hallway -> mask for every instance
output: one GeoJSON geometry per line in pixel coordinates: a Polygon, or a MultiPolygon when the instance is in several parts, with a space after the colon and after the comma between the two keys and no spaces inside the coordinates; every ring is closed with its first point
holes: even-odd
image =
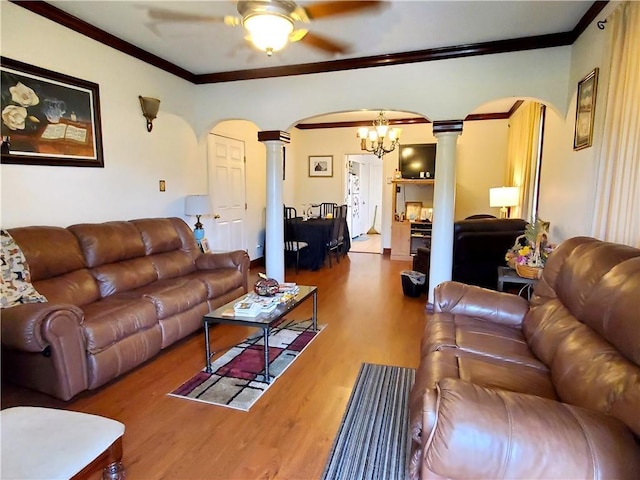
{"type": "Polygon", "coordinates": [[[352,238],[350,252],[367,253],[371,253],[380,254],[382,250],[381,249],[381,234],[363,234],[355,238],[352,238]]]}

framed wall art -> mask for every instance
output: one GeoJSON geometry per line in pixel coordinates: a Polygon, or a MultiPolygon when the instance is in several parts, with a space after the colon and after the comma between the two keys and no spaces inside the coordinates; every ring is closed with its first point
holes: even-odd
{"type": "Polygon", "coordinates": [[[99,88],[97,84],[6,58],[0,56],[0,93],[2,116],[1,128],[3,143],[1,162],[7,164],[100,167],[104,167],[99,102],[99,88]]]}
{"type": "Polygon", "coordinates": [[[420,219],[420,217],[422,206],[422,201],[412,201],[410,202],[405,202],[405,206],[406,218],[410,221],[414,221],[420,219]]]}
{"type": "Polygon", "coordinates": [[[599,69],[597,67],[578,83],[575,127],[574,140],[574,150],[578,150],[592,146],[595,108],[597,88],[598,74],[599,69]]]}
{"type": "Polygon", "coordinates": [[[333,156],[309,156],[309,177],[333,177],[333,156]]]}

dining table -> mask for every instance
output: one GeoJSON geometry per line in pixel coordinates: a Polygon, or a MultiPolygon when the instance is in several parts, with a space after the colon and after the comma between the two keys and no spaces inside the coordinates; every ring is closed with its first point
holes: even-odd
{"type": "MultiPolygon", "coordinates": [[[[318,270],[323,266],[326,259],[327,251],[327,244],[331,238],[334,219],[320,218],[310,218],[306,219],[298,217],[297,218],[285,220],[292,223],[295,239],[307,243],[308,247],[300,251],[300,268],[312,270],[318,270]]],[[[341,253],[345,253],[349,251],[351,245],[350,236],[347,223],[345,218],[337,219],[337,221],[344,221],[344,242],[341,253]]]]}

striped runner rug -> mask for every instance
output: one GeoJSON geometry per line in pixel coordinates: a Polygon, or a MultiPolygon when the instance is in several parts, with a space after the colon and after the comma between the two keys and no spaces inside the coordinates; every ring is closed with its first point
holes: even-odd
{"type": "Polygon", "coordinates": [[[360,370],[338,433],[323,474],[322,480],[404,480],[407,476],[407,470],[409,458],[408,403],[409,392],[414,382],[415,376],[415,369],[364,363],[360,370]]]}

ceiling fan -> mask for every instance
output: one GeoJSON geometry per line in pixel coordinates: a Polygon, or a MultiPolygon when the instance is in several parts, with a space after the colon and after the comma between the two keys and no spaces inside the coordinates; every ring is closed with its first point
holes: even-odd
{"type": "Polygon", "coordinates": [[[302,6],[293,1],[277,0],[238,0],[237,9],[240,16],[209,16],[152,8],[148,12],[151,19],[155,21],[184,22],[219,22],[233,27],[242,25],[250,33],[246,38],[259,49],[266,52],[268,56],[281,49],[289,42],[301,42],[312,47],[334,54],[348,53],[348,46],[332,39],[311,32],[305,28],[295,28],[296,23],[307,23],[320,18],[343,15],[365,10],[379,8],[383,1],[334,1],[320,2],[302,6]]]}

